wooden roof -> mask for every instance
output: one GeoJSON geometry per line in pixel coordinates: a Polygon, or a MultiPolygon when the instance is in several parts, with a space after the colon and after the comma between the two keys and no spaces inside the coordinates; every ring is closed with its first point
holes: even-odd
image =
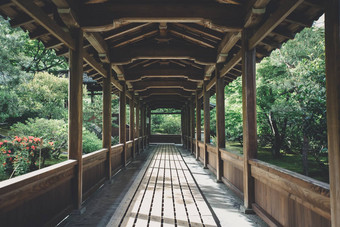
{"type": "Polygon", "coordinates": [[[74,48],[74,41],[69,31],[69,27],[81,27],[84,32],[84,71],[101,85],[102,78],[109,74],[103,65],[111,63],[114,77],[113,88],[115,93],[122,89],[122,84],[126,83],[129,91],[138,95],[152,108],[166,107],[181,108],[196,91],[202,88],[203,82],[207,83],[209,88],[214,92],[215,69],[216,65],[226,84],[231,82],[241,75],[241,32],[243,28],[253,29],[249,44],[250,48],[256,47],[256,56],[259,61],[304,28],[312,25],[313,21],[319,18],[324,12],[324,1],[320,0],[200,0],[177,0],[171,1],[142,0],[136,1],[122,0],[0,0],[0,14],[11,19],[10,23],[14,27],[20,27],[29,32],[31,38],[41,40],[47,48],[54,48],[57,54],[68,57],[68,48],[74,48]]]}

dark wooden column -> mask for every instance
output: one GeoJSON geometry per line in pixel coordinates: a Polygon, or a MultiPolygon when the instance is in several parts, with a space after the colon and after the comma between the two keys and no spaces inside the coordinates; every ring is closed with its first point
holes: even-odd
{"type": "Polygon", "coordinates": [[[181,128],[182,140],[183,148],[185,144],[184,139],[184,112],[182,108],[181,113],[181,128]]]}
{"type": "Polygon", "coordinates": [[[244,205],[243,209],[245,213],[251,212],[252,202],[253,204],[255,200],[254,189],[254,180],[251,176],[251,172],[250,167],[249,160],[257,157],[257,150],[256,107],[256,77],[255,56],[256,50],[254,49],[249,50],[248,45],[248,34],[247,30],[242,32],[242,91],[243,113],[243,145],[244,167],[243,173],[244,193],[244,205]]]}
{"type": "Polygon", "coordinates": [[[194,141],[195,133],[195,104],[194,99],[193,97],[190,103],[190,131],[191,139],[190,144],[191,152],[193,155],[194,150],[193,139],[194,141]]]}
{"type": "Polygon", "coordinates": [[[72,33],[75,41],[75,49],[69,51],[69,66],[70,64],[69,73],[69,120],[68,139],[69,143],[68,148],[68,153],[69,159],[73,159],[77,160],[76,174],[76,180],[74,185],[75,197],[75,207],[80,210],[82,202],[82,174],[83,170],[82,163],[82,133],[83,111],[82,107],[83,99],[82,101],[83,93],[82,87],[83,77],[83,32],[79,29],[74,29],[72,33]]]}
{"type": "Polygon", "coordinates": [[[126,147],[126,89],[125,82],[122,87],[123,87],[122,91],[119,94],[120,97],[119,102],[119,142],[124,145],[122,159],[123,168],[125,166],[127,162],[126,147]]]}
{"type": "Polygon", "coordinates": [[[141,130],[142,134],[142,145],[144,151],[145,145],[145,138],[146,126],[145,115],[146,115],[145,113],[146,109],[144,104],[142,107],[141,118],[142,126],[141,130]]]}
{"type": "Polygon", "coordinates": [[[103,131],[102,135],[103,147],[104,148],[108,149],[108,156],[107,165],[108,171],[107,169],[108,178],[110,179],[112,175],[111,174],[111,127],[112,123],[111,118],[112,113],[111,112],[112,87],[111,82],[112,74],[112,70],[110,65],[109,65],[105,68],[109,71],[108,72],[107,78],[103,78],[103,96],[102,94],[103,102],[103,131]]]}
{"type": "Polygon", "coordinates": [[[130,120],[129,135],[129,139],[133,141],[132,144],[132,151],[133,149],[132,155],[134,159],[135,157],[135,145],[134,136],[135,138],[134,134],[135,122],[134,124],[135,119],[134,114],[135,111],[134,110],[135,107],[134,102],[134,96],[132,93],[132,98],[130,100],[130,120]]]}
{"type": "Polygon", "coordinates": [[[191,116],[190,112],[190,108],[191,104],[190,103],[190,99],[189,102],[187,104],[187,108],[186,115],[187,119],[186,123],[187,131],[187,148],[190,152],[190,146],[191,148],[190,144],[191,138],[190,139],[191,133],[190,134],[191,129],[190,124],[191,121],[190,116],[191,116]]]}
{"type": "Polygon", "coordinates": [[[201,103],[199,99],[199,94],[197,90],[196,92],[196,98],[195,96],[196,102],[196,159],[199,160],[199,142],[201,139],[201,103]]]}
{"type": "Polygon", "coordinates": [[[148,137],[150,140],[151,130],[151,120],[152,122],[151,115],[151,110],[152,109],[148,108],[148,113],[147,111],[148,115],[148,120],[149,118],[148,122],[149,120],[148,127],[148,131],[147,134],[148,132],[148,137]]]}
{"type": "Polygon", "coordinates": [[[340,0],[330,0],[326,2],[325,25],[326,56],[326,79],[327,101],[327,122],[328,144],[329,165],[330,185],[331,218],[332,226],[340,226],[340,173],[339,175],[340,167],[340,69],[339,65],[340,59],[340,0]]]}
{"type": "Polygon", "coordinates": [[[183,147],[186,148],[187,148],[187,119],[186,112],[186,108],[185,106],[182,112],[183,121],[182,125],[183,123],[183,147]]]}
{"type": "Polygon", "coordinates": [[[224,100],[225,102],[224,93],[224,79],[219,76],[218,72],[220,67],[216,66],[216,78],[217,76],[216,85],[216,131],[217,141],[216,145],[217,149],[217,160],[216,170],[217,182],[221,182],[223,173],[223,162],[221,158],[221,155],[220,148],[225,148],[225,105],[224,100]]]}
{"type": "Polygon", "coordinates": [[[210,92],[206,90],[208,89],[206,87],[207,83],[205,82],[203,86],[203,99],[204,117],[204,150],[205,148],[204,155],[204,168],[207,168],[208,162],[208,157],[207,144],[211,143],[210,142],[210,102],[210,92]]]}
{"type": "Polygon", "coordinates": [[[138,99],[137,98],[136,113],[136,137],[138,140],[137,145],[138,143],[136,152],[140,153],[140,138],[139,140],[140,134],[140,116],[139,118],[140,112],[140,103],[138,99]]]}

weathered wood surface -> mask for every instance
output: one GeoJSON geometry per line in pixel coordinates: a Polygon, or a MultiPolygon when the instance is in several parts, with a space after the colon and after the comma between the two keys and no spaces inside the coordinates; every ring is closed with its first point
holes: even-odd
{"type": "Polygon", "coordinates": [[[216,226],[214,219],[191,174],[177,149],[172,145],[158,145],[153,158],[131,203],[124,217],[121,222],[121,226],[148,226],[146,225],[155,226],[216,226]]]}
{"type": "Polygon", "coordinates": [[[331,197],[332,226],[340,226],[340,176],[339,172],[340,166],[340,80],[339,76],[340,72],[339,63],[340,39],[339,35],[340,29],[340,14],[339,10],[340,4],[340,0],[331,0],[327,2],[325,17],[325,30],[326,52],[326,80],[327,102],[327,126],[328,144],[329,166],[331,197]]]}
{"type": "Polygon", "coordinates": [[[168,143],[181,144],[181,135],[150,135],[150,143],[168,143]]]}
{"type": "Polygon", "coordinates": [[[124,145],[122,144],[117,144],[119,145],[112,146],[111,149],[111,167],[112,175],[114,175],[123,165],[123,161],[122,163],[123,157],[124,145]]]}
{"type": "Polygon", "coordinates": [[[42,226],[47,224],[51,225],[55,225],[73,209],[75,208],[72,188],[76,177],[76,169],[77,161],[73,160],[69,160],[64,162],[39,170],[1,182],[0,185],[0,221],[2,226],[42,226]]]}
{"type": "Polygon", "coordinates": [[[308,177],[274,166],[258,160],[250,160],[252,176],[255,178],[255,202],[257,206],[255,210],[263,219],[268,218],[273,220],[284,226],[330,226],[330,198],[329,185],[312,179],[308,177]]]}
{"type": "Polygon", "coordinates": [[[83,201],[84,201],[103,184],[106,179],[107,173],[106,168],[107,170],[107,167],[108,149],[103,149],[98,151],[87,154],[83,156],[83,201]]]}

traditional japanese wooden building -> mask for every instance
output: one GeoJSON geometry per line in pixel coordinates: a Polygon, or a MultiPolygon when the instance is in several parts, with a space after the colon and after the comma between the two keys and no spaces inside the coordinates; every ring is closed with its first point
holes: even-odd
{"type": "MultiPolygon", "coordinates": [[[[73,210],[80,209],[83,201],[91,196],[102,183],[109,179],[148,145],[150,137],[150,120],[151,110],[159,108],[174,108],[182,111],[182,144],[188,149],[208,168],[215,173],[217,180],[223,182],[236,192],[244,201],[244,212],[254,211],[271,226],[340,226],[340,78],[340,0],[194,0],[167,1],[143,0],[0,0],[0,14],[10,19],[11,27],[19,27],[28,32],[32,39],[38,39],[44,43],[45,47],[54,49],[58,55],[68,57],[69,64],[69,160],[59,164],[0,183],[0,225],[10,221],[16,225],[52,225],[57,223],[73,210]],[[327,114],[330,181],[329,185],[292,173],[257,160],[256,103],[255,64],[304,28],[309,26],[325,13],[327,104],[327,114]],[[103,150],[82,156],[82,80],[84,71],[102,87],[103,101],[103,150]],[[234,154],[225,149],[225,124],[224,87],[242,75],[243,95],[243,121],[244,151],[242,156],[234,154]],[[111,94],[118,94],[120,98],[120,145],[111,146],[111,94]],[[216,92],[217,124],[217,146],[210,145],[209,97],[216,92]],[[130,106],[130,134],[126,138],[126,107],[128,101],[130,106]],[[200,136],[201,105],[204,111],[204,140],[200,136]]],[[[171,142],[173,138],[154,137],[153,142],[171,142]]]]}

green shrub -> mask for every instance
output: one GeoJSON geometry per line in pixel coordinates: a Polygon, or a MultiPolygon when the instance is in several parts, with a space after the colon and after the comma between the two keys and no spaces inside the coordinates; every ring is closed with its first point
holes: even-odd
{"type": "Polygon", "coordinates": [[[84,128],[83,129],[83,153],[88,154],[86,153],[90,153],[94,151],[100,150],[102,147],[102,142],[96,135],[96,134],[89,131],[84,128]]]}

